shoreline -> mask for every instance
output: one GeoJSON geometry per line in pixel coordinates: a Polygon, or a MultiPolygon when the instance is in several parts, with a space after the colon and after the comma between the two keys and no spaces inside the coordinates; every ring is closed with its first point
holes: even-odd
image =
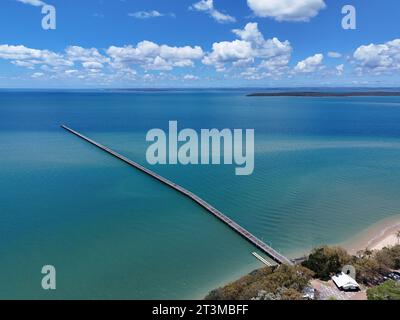
{"type": "MultiPolygon", "coordinates": [[[[342,243],[330,244],[328,246],[340,246],[347,250],[349,254],[353,255],[357,254],[358,251],[367,249],[374,250],[380,250],[386,247],[394,246],[400,243],[395,234],[400,230],[400,214],[379,221],[366,229],[363,230],[356,235],[342,243]]],[[[302,255],[293,253],[287,256],[294,259],[301,257],[300,256],[302,255]]],[[[238,277],[230,282],[225,283],[223,286],[240,279],[238,277]]],[[[311,250],[304,250],[307,256],[311,250]]],[[[221,287],[221,283],[220,285],[210,290],[210,291],[221,287]]],[[[247,275],[249,273],[245,273],[242,277],[247,275]]],[[[256,268],[251,271],[257,270],[256,268]]]]}
{"type": "Polygon", "coordinates": [[[306,256],[308,256],[313,249],[323,245],[332,246],[338,246],[347,250],[349,254],[353,255],[357,254],[358,251],[367,249],[372,250],[380,250],[388,246],[394,246],[400,243],[395,234],[400,230],[400,214],[386,218],[382,219],[357,233],[353,236],[342,242],[338,242],[315,245],[314,247],[290,252],[286,255],[292,260],[301,259],[306,256]]]}
{"type": "Polygon", "coordinates": [[[400,214],[392,217],[387,218],[376,223],[361,232],[350,239],[342,243],[338,244],[348,251],[351,254],[355,255],[358,251],[367,249],[372,250],[380,250],[386,247],[390,247],[399,244],[399,240],[396,235],[397,232],[400,231],[400,214]]]}

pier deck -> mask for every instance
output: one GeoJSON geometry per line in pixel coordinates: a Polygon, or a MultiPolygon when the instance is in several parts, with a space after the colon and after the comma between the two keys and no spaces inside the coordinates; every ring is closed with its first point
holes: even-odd
{"type": "Polygon", "coordinates": [[[236,232],[272,259],[279,264],[293,265],[292,261],[275,250],[271,247],[267,245],[262,241],[228,217],[208,203],[193,193],[179,185],[163,177],[139,164],[123,156],[107,147],[102,145],[72,129],[62,124],[62,128],[89,143],[95,146],[129,165],[147,174],[155,179],[188,197],[209,212],[236,232]]]}

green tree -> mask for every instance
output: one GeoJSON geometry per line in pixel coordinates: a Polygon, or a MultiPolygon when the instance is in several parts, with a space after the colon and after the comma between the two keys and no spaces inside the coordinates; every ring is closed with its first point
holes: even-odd
{"type": "Polygon", "coordinates": [[[376,287],[367,290],[367,292],[368,300],[400,300],[400,284],[393,280],[389,280],[384,283],[376,287]]]}
{"type": "Polygon", "coordinates": [[[342,267],[349,263],[352,259],[350,255],[343,249],[339,247],[329,247],[326,246],[314,249],[307,259],[302,265],[307,268],[311,270],[315,273],[316,277],[323,280],[329,280],[332,274],[335,274],[341,271],[342,267]]]}

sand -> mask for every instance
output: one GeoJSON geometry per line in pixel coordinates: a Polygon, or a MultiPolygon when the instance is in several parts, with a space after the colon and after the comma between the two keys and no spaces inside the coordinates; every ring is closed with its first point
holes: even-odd
{"type": "Polygon", "coordinates": [[[366,249],[375,250],[380,250],[386,247],[391,247],[400,244],[399,238],[397,236],[397,232],[400,231],[400,215],[399,215],[386,219],[374,225],[361,233],[352,239],[342,244],[341,245],[345,248],[352,254],[356,254],[358,251],[366,249]]]}

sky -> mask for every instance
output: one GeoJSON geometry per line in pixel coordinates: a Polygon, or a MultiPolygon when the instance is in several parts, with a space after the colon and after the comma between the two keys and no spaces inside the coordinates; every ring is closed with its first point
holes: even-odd
{"type": "Polygon", "coordinates": [[[395,0],[140,0],[0,0],[0,88],[80,88],[199,87],[251,87],[366,86],[371,87],[400,86],[400,27],[399,23],[400,1],[395,0]],[[343,29],[342,22],[344,16],[342,9],[346,4],[355,7],[356,29],[343,29]],[[55,29],[44,29],[41,23],[49,9],[54,8],[55,12],[55,21],[55,29]]]}

